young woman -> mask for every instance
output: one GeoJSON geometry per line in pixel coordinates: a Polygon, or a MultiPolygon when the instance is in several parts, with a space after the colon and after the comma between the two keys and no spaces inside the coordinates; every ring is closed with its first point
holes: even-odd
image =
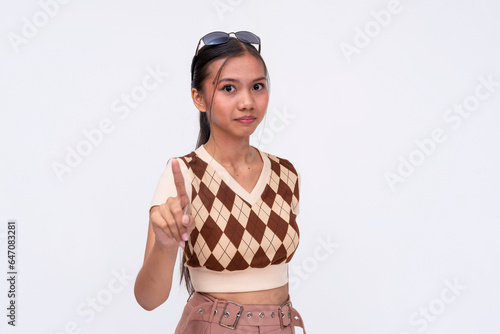
{"type": "Polygon", "coordinates": [[[288,264],[297,249],[300,235],[296,220],[299,209],[299,175],[289,161],[261,151],[250,145],[249,138],[265,115],[269,100],[267,68],[260,54],[260,38],[252,33],[243,31],[234,33],[213,32],[200,39],[191,65],[192,99],[200,114],[200,132],[196,150],[180,158],[170,159],[157,187],[152,204],[144,263],[136,279],[135,295],[138,302],[145,310],[152,310],[167,300],[171,289],[173,272],[179,247],[183,248],[181,267],[181,282],[183,277],[190,295],[175,333],[295,333],[294,325],[304,328],[301,315],[292,306],[288,290],[288,264]]]}

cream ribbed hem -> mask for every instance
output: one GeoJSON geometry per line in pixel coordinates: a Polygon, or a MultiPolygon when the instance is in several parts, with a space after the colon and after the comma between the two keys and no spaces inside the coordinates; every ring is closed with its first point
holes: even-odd
{"type": "Polygon", "coordinates": [[[273,289],[285,285],[288,281],[288,263],[270,265],[264,268],[249,268],[244,270],[234,271],[223,271],[221,272],[210,270],[204,267],[195,267],[186,266],[189,270],[192,284],[195,290],[201,292],[240,292],[273,289]]]}

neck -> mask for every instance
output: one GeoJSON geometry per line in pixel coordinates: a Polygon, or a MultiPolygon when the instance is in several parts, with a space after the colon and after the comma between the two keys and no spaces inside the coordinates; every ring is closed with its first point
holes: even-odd
{"type": "Polygon", "coordinates": [[[204,146],[205,150],[216,160],[223,166],[230,166],[234,167],[248,164],[253,162],[256,158],[260,159],[257,155],[257,151],[252,148],[249,143],[249,137],[241,138],[222,138],[218,135],[215,141],[213,136],[212,135],[204,146]]]}

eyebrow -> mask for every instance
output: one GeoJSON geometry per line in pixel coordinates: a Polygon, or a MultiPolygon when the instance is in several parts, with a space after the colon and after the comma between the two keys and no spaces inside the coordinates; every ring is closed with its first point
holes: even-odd
{"type": "MultiPolygon", "coordinates": [[[[223,78],[219,80],[219,83],[224,81],[229,82],[234,82],[239,83],[239,80],[234,79],[230,78],[223,78]]],[[[264,77],[260,77],[258,78],[253,80],[252,82],[258,82],[256,81],[266,80],[266,78],[264,77]]]]}

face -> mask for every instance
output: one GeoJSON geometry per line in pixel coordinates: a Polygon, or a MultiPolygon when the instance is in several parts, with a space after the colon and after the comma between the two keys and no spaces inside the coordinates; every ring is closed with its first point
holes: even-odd
{"type": "Polygon", "coordinates": [[[222,70],[216,86],[214,82],[216,74],[225,59],[218,60],[209,65],[209,76],[205,82],[203,93],[193,92],[193,99],[199,110],[203,112],[207,112],[212,134],[216,137],[249,137],[254,131],[265,115],[268,104],[269,97],[263,64],[255,57],[247,53],[241,56],[229,59],[222,70]],[[210,102],[212,102],[210,111],[210,102]]]}

